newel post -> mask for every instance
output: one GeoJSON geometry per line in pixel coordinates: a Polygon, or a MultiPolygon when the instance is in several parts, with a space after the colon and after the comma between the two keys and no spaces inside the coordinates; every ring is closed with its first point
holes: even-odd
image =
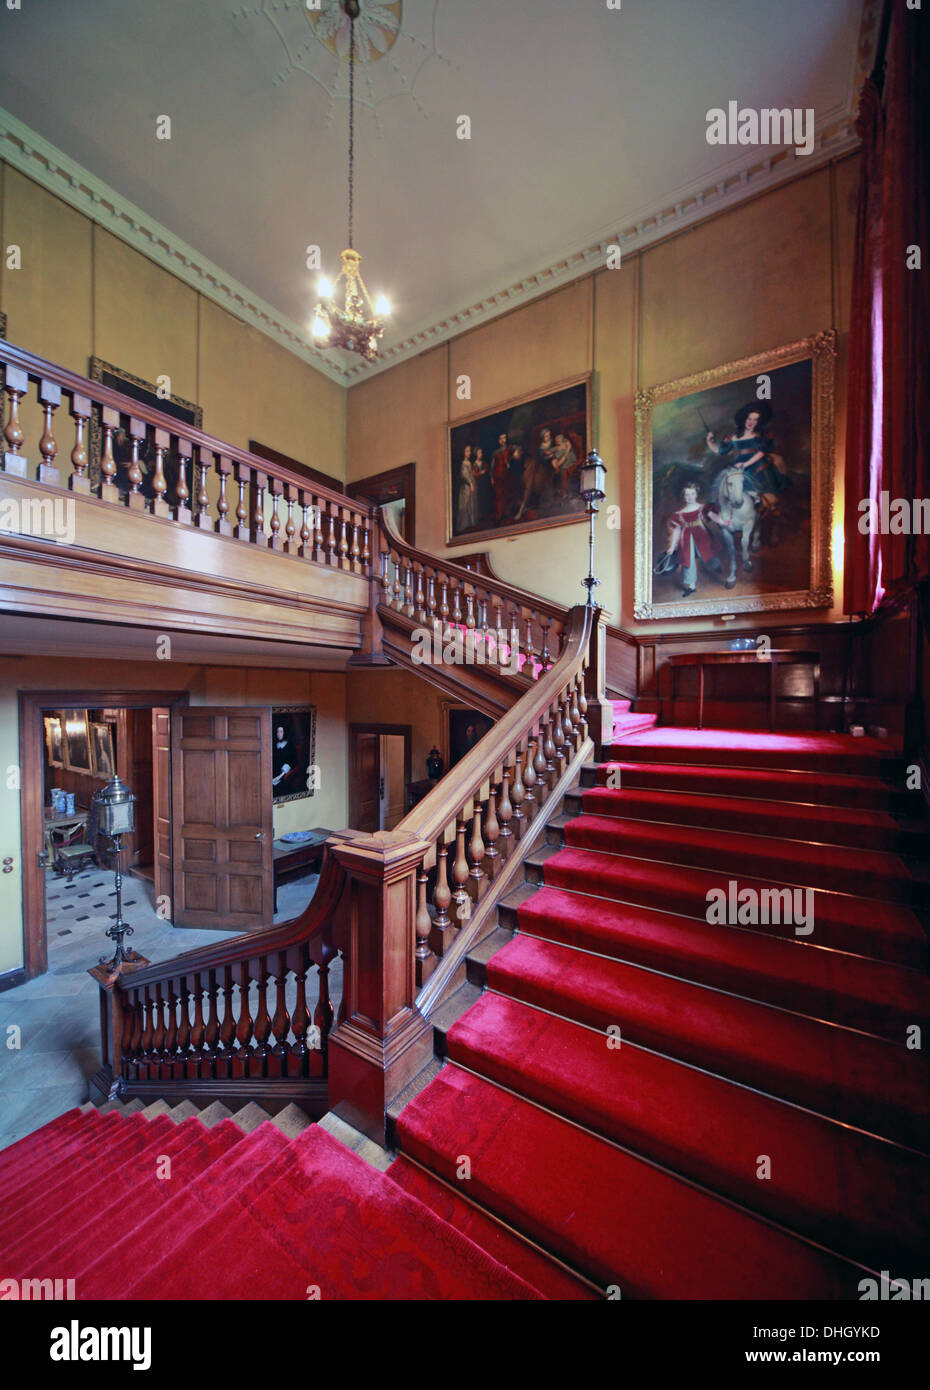
{"type": "Polygon", "coordinates": [[[400,832],[348,833],[347,838],[330,846],[347,875],[344,998],[338,1025],[330,1035],[328,1045],[329,1105],[345,1120],[382,1144],[385,1138],[385,1108],[432,1057],[432,1026],[416,1007],[416,872],[432,845],[416,837],[400,832]]]}
{"type": "Polygon", "coordinates": [[[606,694],[606,616],[603,609],[598,608],[590,639],[589,661],[585,674],[585,692],[588,704],[587,717],[589,733],[595,744],[595,757],[599,759],[603,756],[603,746],[611,744],[613,736],[613,707],[606,694]]]}
{"type": "MultiPolygon", "coordinates": [[[[369,599],[368,608],[361,620],[361,647],[349,660],[349,666],[358,667],[388,666],[393,664],[383,651],[383,627],[377,610],[382,598],[382,583],[380,574],[375,574],[375,565],[372,563],[369,578],[369,599]]],[[[381,554],[382,544],[382,532],[377,512],[373,515],[370,536],[370,550],[373,557],[381,554]]]]}

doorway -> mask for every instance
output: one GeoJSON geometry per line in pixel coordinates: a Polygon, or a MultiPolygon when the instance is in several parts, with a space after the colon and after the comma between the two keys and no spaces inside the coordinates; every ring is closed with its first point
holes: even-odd
{"type": "Polygon", "coordinates": [[[412,727],[408,725],[366,723],[349,725],[349,823],[352,829],[370,832],[393,829],[406,813],[411,771],[412,727]]]}
{"type": "Polygon", "coordinates": [[[25,973],[28,979],[49,969],[49,929],[68,946],[77,942],[64,940],[98,929],[95,913],[109,914],[113,863],[100,842],[89,843],[88,823],[93,794],[117,773],[136,795],[135,831],[124,838],[121,861],[127,887],[133,879],[141,880],[137,890],[154,912],[159,899],[170,903],[170,767],[166,735],[172,706],[187,703],[187,692],[61,691],[20,693],[19,701],[20,729],[22,875],[25,973]]]}

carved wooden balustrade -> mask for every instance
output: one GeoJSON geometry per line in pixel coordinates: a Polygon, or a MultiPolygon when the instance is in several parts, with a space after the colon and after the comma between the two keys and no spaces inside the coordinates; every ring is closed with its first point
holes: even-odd
{"type": "Polygon", "coordinates": [[[165,963],[130,969],[114,980],[101,966],[91,972],[101,986],[103,1066],[95,1081],[98,1090],[114,1094],[174,1098],[182,1096],[239,1103],[252,1099],[271,1105],[295,1100],[318,1116],[327,1110],[327,1044],[337,1013],[330,981],[337,961],[345,965],[338,910],[346,879],[341,867],[327,849],[317,890],[305,913],[292,921],[183,954],[165,963]]]}
{"type": "Polygon", "coordinates": [[[359,575],[371,574],[372,509],[350,498],[202,432],[102,384],[75,374],[0,340],[0,366],[3,370],[6,405],[0,463],[7,474],[132,510],[359,575]],[[29,441],[23,426],[24,405],[35,402],[42,418],[29,441]],[[126,449],[124,490],[118,488],[117,440],[126,449]],[[101,443],[92,467],[90,443],[92,426],[101,443]],[[150,475],[144,473],[143,460],[151,460],[150,475]],[[169,483],[166,467],[168,460],[173,480],[169,483]]]}
{"type": "Polygon", "coordinates": [[[520,881],[525,854],[537,842],[552,811],[595,747],[589,733],[586,673],[604,623],[597,609],[577,607],[566,614],[559,658],[532,683],[483,738],[392,831],[345,838],[332,849],[347,874],[347,956],[344,1017],[330,1039],[330,1100],[341,1116],[382,1141],[385,1106],[430,1059],[432,1044],[429,1014],[464,977],[465,953],[494,926],[497,902],[520,881]]]}
{"type": "Polygon", "coordinates": [[[562,651],[568,609],[518,590],[497,578],[481,576],[463,566],[419,552],[405,542],[396,531],[388,511],[381,516],[382,534],[380,555],[381,615],[404,618],[410,631],[427,629],[437,651],[456,643],[467,653],[470,664],[481,664],[534,679],[553,666],[562,651]]]}

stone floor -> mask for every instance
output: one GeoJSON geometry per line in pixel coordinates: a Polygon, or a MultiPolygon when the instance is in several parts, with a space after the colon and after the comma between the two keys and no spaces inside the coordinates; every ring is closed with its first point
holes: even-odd
{"type": "MultiPolygon", "coordinates": [[[[72,884],[48,870],[46,883],[48,955],[48,972],[0,996],[0,1150],[88,1098],[88,1082],[99,1066],[99,989],[86,971],[105,953],[111,956],[113,947],[103,933],[115,916],[113,876],[93,866],[75,875],[72,884]]],[[[124,918],[135,930],[126,942],[155,964],[193,948],[231,937],[238,933],[174,927],[155,914],[151,883],[144,879],[126,878],[123,895],[124,918]]],[[[290,920],[304,909],[316,888],[318,875],[312,874],[281,885],[274,922],[290,920]]],[[[341,971],[331,971],[331,988],[337,1003],[341,992],[341,971]]]]}

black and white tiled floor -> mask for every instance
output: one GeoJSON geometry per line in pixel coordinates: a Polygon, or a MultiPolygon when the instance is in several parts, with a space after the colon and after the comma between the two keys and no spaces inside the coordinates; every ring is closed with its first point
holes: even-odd
{"type": "MultiPolygon", "coordinates": [[[[112,875],[93,866],[75,875],[72,883],[48,870],[46,879],[48,972],[0,996],[0,1150],[88,1098],[88,1081],[100,1066],[99,988],[86,971],[104,955],[111,957],[114,944],[103,934],[115,917],[115,894],[112,875]]],[[[156,963],[194,948],[231,937],[238,933],[174,927],[155,914],[152,885],[145,879],[123,879],[123,917],[135,930],[125,943],[156,963]]],[[[290,920],[304,910],[315,890],[318,876],[314,874],[280,886],[275,922],[290,920]]],[[[330,984],[337,1001],[341,990],[341,972],[333,970],[330,984]]]]}

